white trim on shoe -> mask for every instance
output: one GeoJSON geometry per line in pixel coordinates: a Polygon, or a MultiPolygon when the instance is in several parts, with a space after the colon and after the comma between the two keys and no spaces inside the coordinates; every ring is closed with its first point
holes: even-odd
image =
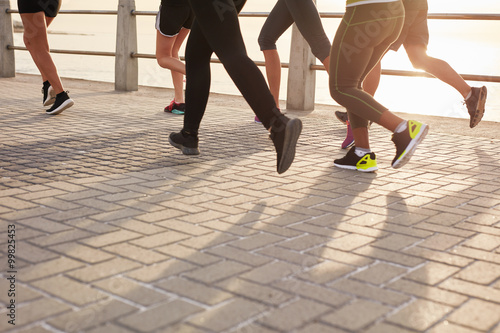
{"type": "Polygon", "coordinates": [[[48,109],[46,112],[47,114],[52,115],[56,115],[61,113],[65,110],[69,108],[74,105],[74,101],[73,100],[69,98],[70,99],[65,100],[59,107],[49,112],[48,109]]]}

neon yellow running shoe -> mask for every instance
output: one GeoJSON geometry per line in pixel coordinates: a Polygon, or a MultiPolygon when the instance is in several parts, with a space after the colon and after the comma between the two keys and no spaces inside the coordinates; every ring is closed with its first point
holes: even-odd
{"type": "Polygon", "coordinates": [[[334,166],[344,169],[361,171],[362,172],[373,172],[378,170],[375,153],[366,153],[364,156],[360,157],[355,153],[355,147],[352,147],[348,152],[343,158],[334,160],[334,166]]]}
{"type": "Polygon", "coordinates": [[[392,167],[397,169],[405,165],[410,159],[414,153],[419,143],[424,139],[428,132],[429,126],[420,122],[412,120],[407,120],[407,128],[403,131],[399,133],[393,133],[392,140],[396,146],[396,155],[392,162],[392,167]]]}

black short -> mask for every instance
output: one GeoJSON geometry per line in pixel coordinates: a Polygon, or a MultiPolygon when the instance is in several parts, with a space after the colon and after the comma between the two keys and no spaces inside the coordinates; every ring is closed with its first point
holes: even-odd
{"type": "Polygon", "coordinates": [[[59,11],[61,4],[60,0],[18,0],[18,9],[20,14],[31,13],[44,12],[46,17],[56,17],[59,11]]]}
{"type": "Polygon", "coordinates": [[[189,5],[184,6],[170,5],[161,5],[158,13],[156,19],[156,29],[163,35],[169,37],[175,36],[180,32],[181,28],[191,29],[192,24],[194,19],[194,15],[189,5]]]}

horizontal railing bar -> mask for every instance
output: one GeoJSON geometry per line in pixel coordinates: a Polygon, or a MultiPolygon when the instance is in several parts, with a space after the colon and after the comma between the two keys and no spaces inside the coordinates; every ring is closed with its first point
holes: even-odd
{"type": "MultiPolygon", "coordinates": [[[[481,13],[477,14],[465,13],[428,13],[428,19],[433,19],[456,20],[500,20],[500,14],[485,14],[481,13]]],[[[320,15],[323,18],[342,18],[344,14],[343,12],[321,12],[320,15]]],[[[241,12],[240,16],[243,14],[241,12]]]]}
{"type": "MultiPolygon", "coordinates": [[[[133,53],[132,52],[131,57],[137,58],[156,59],[156,56],[153,54],[137,53],[133,53]]],[[[254,63],[258,66],[265,66],[265,62],[263,61],[254,61],[254,63]]],[[[219,59],[215,58],[211,58],[211,63],[219,63],[220,65],[221,61],[219,59]]],[[[281,63],[282,68],[289,68],[289,64],[287,63],[281,63]]],[[[180,60],[184,60],[183,61],[186,59],[182,56],[180,56],[180,60]]]]}
{"type": "MultiPolygon", "coordinates": [[[[382,72],[383,75],[399,76],[414,77],[419,77],[434,78],[436,77],[425,72],[416,71],[398,70],[393,70],[383,69],[382,72]]],[[[473,81],[493,82],[498,83],[500,82],[500,76],[481,75],[471,74],[459,74],[464,80],[473,81]]],[[[310,69],[315,70],[326,70],[322,65],[311,65],[310,69]]]]}
{"type": "MultiPolygon", "coordinates": [[[[62,14],[89,14],[94,15],[92,14],[101,15],[117,15],[117,10],[61,10],[57,13],[62,14]]],[[[8,9],[7,8],[6,13],[19,13],[19,11],[15,9],[8,9]]]]}
{"type": "MultiPolygon", "coordinates": [[[[116,56],[115,52],[93,51],[65,50],[52,49],[49,51],[52,53],[64,54],[81,55],[108,56],[116,56]]],[[[435,78],[435,77],[425,72],[401,70],[382,70],[383,75],[415,77],[420,77],[435,78]]],[[[500,76],[481,75],[471,74],[460,74],[465,80],[472,81],[493,82],[500,83],[500,76]]],[[[136,58],[155,59],[155,54],[136,53],[132,53],[131,57],[136,58]]],[[[9,45],[6,47],[10,50],[22,50],[26,51],[27,47],[9,45]]],[[[316,70],[325,70],[324,66],[320,65],[312,65],[309,69],[316,70]]],[[[265,66],[265,61],[254,61],[257,66],[265,66]]],[[[219,59],[215,58],[211,58],[211,63],[221,63],[219,59]]],[[[282,68],[289,68],[289,63],[281,63],[282,68]]],[[[184,56],[179,59],[185,60],[184,56]]]]}
{"type": "MultiPolygon", "coordinates": [[[[136,58],[155,59],[157,57],[153,54],[137,53],[133,53],[132,52],[131,57],[136,58]]],[[[254,61],[254,63],[258,66],[265,66],[265,62],[263,61],[254,61]]],[[[211,58],[211,63],[216,63],[220,64],[221,62],[219,59],[215,58],[211,58]]],[[[289,64],[287,63],[283,63],[281,64],[282,68],[289,68],[289,64]]],[[[180,60],[185,60],[184,56],[180,56],[180,60]]]]}
{"type": "MultiPolygon", "coordinates": [[[[86,55],[105,56],[116,56],[116,52],[95,51],[70,50],[50,49],[50,53],[66,54],[79,55],[86,55]]],[[[27,47],[9,45],[8,44],[7,49],[12,50],[20,50],[27,51],[27,47]]]]}
{"type": "MultiPolygon", "coordinates": [[[[491,14],[479,13],[475,14],[471,13],[428,13],[428,19],[457,20],[500,20],[500,14],[491,14]]],[[[65,14],[86,14],[109,15],[117,15],[117,10],[62,10],[58,13],[65,14]]],[[[241,17],[267,17],[269,13],[267,12],[242,12],[238,15],[241,17]]],[[[344,14],[343,12],[321,12],[320,15],[323,18],[342,18],[344,14]]],[[[158,11],[137,11],[135,10],[130,13],[133,15],[138,15],[155,16],[158,11]]],[[[19,13],[18,9],[7,9],[6,13],[19,13]]]]}

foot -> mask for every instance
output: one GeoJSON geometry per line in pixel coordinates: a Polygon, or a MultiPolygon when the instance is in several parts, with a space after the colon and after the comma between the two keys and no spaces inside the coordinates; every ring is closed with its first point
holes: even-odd
{"type": "Polygon", "coordinates": [[[184,115],[185,113],[185,103],[176,103],[176,104],[173,110],[172,111],[173,114],[184,115]]]}
{"type": "Polygon", "coordinates": [[[348,117],[347,112],[339,111],[335,111],[335,115],[339,121],[346,125],[347,125],[348,117]]]}
{"type": "Polygon", "coordinates": [[[375,153],[371,152],[372,153],[367,153],[360,157],[355,152],[356,147],[352,147],[348,152],[343,158],[334,160],[334,166],[344,169],[361,171],[362,172],[374,172],[378,170],[375,153]]]}
{"type": "Polygon", "coordinates": [[[485,110],[485,106],[487,94],[487,88],[484,86],[480,88],[472,87],[471,96],[465,101],[470,117],[470,128],[475,127],[481,120],[484,114],[485,110]]]}
{"type": "Polygon", "coordinates": [[[64,91],[56,95],[56,97],[55,101],[52,106],[52,107],[47,110],[46,109],[46,114],[53,115],[55,115],[59,114],[70,107],[74,105],[74,101],[68,96],[68,92],[64,91]]]}
{"type": "Polygon", "coordinates": [[[164,112],[172,113],[182,115],[185,113],[185,103],[176,103],[175,100],[172,100],[170,104],[164,108],[164,112]]]}
{"type": "Polygon", "coordinates": [[[256,115],[254,119],[255,123],[257,123],[261,124],[262,123],[256,115]]]}
{"type": "Polygon", "coordinates": [[[199,142],[197,134],[193,134],[188,132],[183,129],[178,133],[174,132],[170,134],[169,139],[169,143],[173,146],[181,150],[183,154],[188,155],[199,155],[200,151],[198,147],[198,142],[199,142]]]}
{"type": "Polygon", "coordinates": [[[416,149],[419,143],[424,139],[428,132],[429,126],[425,124],[412,120],[408,120],[406,129],[399,133],[393,133],[392,140],[396,146],[396,155],[392,162],[392,167],[397,169],[402,167],[409,161],[416,149]]]}
{"type": "Polygon", "coordinates": [[[271,125],[270,130],[271,134],[270,136],[274,144],[277,154],[277,172],[281,174],[288,170],[294,160],[296,149],[296,145],[302,129],[302,124],[301,120],[297,118],[291,119],[283,115],[278,109],[273,109],[274,116],[271,121],[271,125]]]}
{"type": "Polygon", "coordinates": [[[346,137],[341,146],[342,149],[347,149],[353,146],[354,144],[354,139],[352,129],[348,121],[347,122],[347,130],[346,137]]]}
{"type": "Polygon", "coordinates": [[[47,106],[51,105],[55,102],[56,96],[55,90],[53,88],[48,81],[45,81],[43,84],[42,90],[43,98],[42,103],[43,101],[43,106],[47,106]]]}

